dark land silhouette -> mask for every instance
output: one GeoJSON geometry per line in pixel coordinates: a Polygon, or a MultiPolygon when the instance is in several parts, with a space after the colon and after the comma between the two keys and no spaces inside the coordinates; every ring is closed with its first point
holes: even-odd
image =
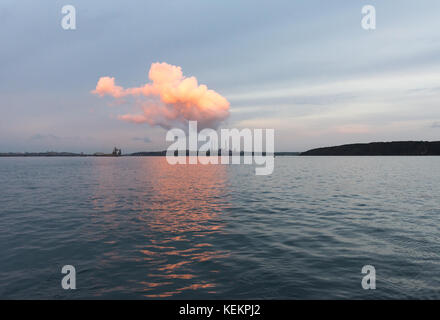
{"type": "Polygon", "coordinates": [[[394,142],[378,142],[358,144],[351,144],[313,149],[300,154],[303,156],[435,156],[440,155],[440,141],[429,142],[425,141],[396,141],[394,142]]]}
{"type": "MultiPolygon", "coordinates": [[[[115,148],[112,153],[105,154],[107,153],[98,152],[91,154],[80,153],[62,152],[25,152],[0,153],[0,157],[108,157],[131,156],[143,156],[147,157],[162,156],[166,156],[167,150],[159,151],[150,151],[138,152],[126,154],[122,154],[121,149],[115,148]]],[[[300,155],[300,152],[275,152],[274,155],[277,156],[296,156],[300,155]]],[[[241,157],[246,153],[242,152],[244,151],[238,152],[229,151],[229,155],[233,155],[240,154],[241,157]]],[[[187,157],[190,153],[188,149],[185,151],[187,157]]],[[[211,153],[207,150],[206,154],[208,157],[211,153]]],[[[250,153],[246,154],[254,156],[254,152],[250,153]]],[[[175,156],[178,156],[178,152],[174,151],[175,156]]],[[[221,149],[218,152],[219,157],[221,154],[221,149]]],[[[261,154],[266,156],[266,151],[261,154]]]]}
{"type": "MultiPolygon", "coordinates": [[[[138,152],[129,154],[128,156],[166,156],[166,151],[159,151],[155,152],[138,152]]],[[[296,156],[300,155],[300,152],[275,152],[274,155],[277,156],[296,156]]],[[[246,153],[242,151],[240,152],[229,151],[230,156],[239,154],[241,156],[248,155],[252,155],[252,157],[255,153],[254,152],[250,152],[246,153]]],[[[218,150],[217,155],[221,157],[221,150],[218,150]]],[[[186,156],[189,156],[190,154],[189,150],[186,150],[186,156]]],[[[205,155],[210,156],[210,151],[207,151],[205,155]]],[[[175,156],[179,155],[177,151],[174,152],[175,156]]],[[[266,152],[262,152],[262,155],[266,155],[266,152]]],[[[198,156],[198,151],[197,154],[198,156]]]]}
{"type": "MultiPolygon", "coordinates": [[[[305,152],[275,152],[274,156],[367,156],[436,156],[440,155],[440,141],[435,141],[431,142],[425,141],[395,141],[391,142],[379,142],[350,144],[312,149],[305,152]]],[[[167,151],[145,151],[126,154],[122,154],[121,149],[115,148],[112,153],[103,153],[97,152],[92,154],[65,152],[50,152],[0,153],[0,157],[77,157],[91,157],[108,157],[131,156],[143,156],[147,157],[158,156],[166,156],[167,151]]],[[[229,155],[245,155],[244,151],[229,151],[229,155]]],[[[186,149],[186,155],[189,156],[189,151],[186,149]]],[[[221,156],[221,150],[218,150],[218,155],[221,156]]],[[[254,155],[254,152],[245,154],[249,155],[254,155]]],[[[179,155],[176,150],[175,155],[179,155]]],[[[209,150],[206,155],[210,155],[209,150]]],[[[262,155],[267,155],[264,151],[262,155]]]]}

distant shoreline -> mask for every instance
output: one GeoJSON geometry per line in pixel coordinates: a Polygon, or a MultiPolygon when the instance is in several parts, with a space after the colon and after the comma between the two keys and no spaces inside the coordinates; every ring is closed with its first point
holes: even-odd
{"type": "Polygon", "coordinates": [[[375,142],[369,143],[349,144],[337,146],[320,148],[314,149],[301,153],[302,156],[440,156],[440,141],[429,142],[427,141],[394,141],[392,142],[375,142]]]}
{"type": "MultiPolygon", "coordinates": [[[[425,141],[394,141],[390,142],[378,142],[366,143],[350,144],[312,149],[304,152],[275,152],[273,156],[365,156],[440,156],[440,141],[435,141],[431,142],[425,141]]],[[[0,157],[131,157],[135,156],[140,157],[155,157],[166,156],[166,151],[145,151],[121,155],[98,153],[90,154],[66,152],[20,152],[0,153],[0,157]]],[[[244,151],[239,152],[241,153],[229,151],[229,155],[237,155],[244,156],[244,151]]],[[[217,155],[221,155],[221,150],[219,150],[217,155]]],[[[185,155],[189,155],[188,149],[185,155]]],[[[248,153],[250,156],[254,153],[248,153]]]]}
{"type": "MultiPolygon", "coordinates": [[[[118,155],[108,154],[82,154],[66,152],[43,152],[21,153],[0,153],[0,157],[161,157],[166,156],[166,151],[153,151],[149,152],[138,152],[127,154],[118,155]]],[[[298,156],[302,153],[298,152],[275,152],[274,155],[277,156],[298,156]]],[[[237,155],[238,153],[229,152],[229,155],[237,155]]],[[[244,156],[244,152],[240,152],[240,156],[244,156]]],[[[189,150],[186,153],[187,157],[189,154],[189,150]]],[[[263,152],[263,156],[267,153],[263,152]]],[[[209,156],[209,151],[207,155],[209,156]]]]}

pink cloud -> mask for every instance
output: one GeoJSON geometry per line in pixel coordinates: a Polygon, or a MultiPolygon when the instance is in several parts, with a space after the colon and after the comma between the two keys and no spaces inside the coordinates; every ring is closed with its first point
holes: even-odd
{"type": "Polygon", "coordinates": [[[207,127],[215,128],[229,116],[229,110],[230,104],[225,98],[213,90],[208,89],[206,85],[199,85],[196,77],[187,77],[183,76],[181,67],[175,66],[165,63],[152,63],[149,73],[149,79],[152,81],[140,87],[128,88],[124,88],[115,84],[115,79],[110,77],[101,77],[92,93],[101,96],[109,95],[116,99],[118,99],[129,96],[140,97],[150,97],[145,101],[137,101],[136,103],[142,113],[140,114],[126,114],[119,117],[120,119],[136,123],[147,123],[151,125],[158,125],[167,128],[180,124],[185,124],[190,120],[198,120],[200,128],[207,127]],[[151,102],[151,98],[157,99],[151,102]]]}

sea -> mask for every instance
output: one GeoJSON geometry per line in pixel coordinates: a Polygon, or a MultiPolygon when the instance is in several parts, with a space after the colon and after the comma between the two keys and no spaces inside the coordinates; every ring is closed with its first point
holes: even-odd
{"type": "Polygon", "coordinates": [[[164,157],[30,157],[0,158],[0,299],[440,299],[440,157],[320,157],[288,156],[275,158],[274,172],[267,176],[256,176],[254,165],[169,165],[164,157]],[[75,289],[63,289],[63,278],[75,276],[75,289]],[[63,273],[63,266],[72,266],[75,272],[63,273]],[[366,276],[370,287],[363,286],[366,276]],[[368,274],[361,271],[368,265],[368,274]]]}

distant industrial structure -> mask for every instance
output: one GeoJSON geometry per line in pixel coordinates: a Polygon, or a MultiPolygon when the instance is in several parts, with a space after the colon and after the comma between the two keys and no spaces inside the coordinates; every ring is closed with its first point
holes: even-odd
{"type": "Polygon", "coordinates": [[[122,150],[117,148],[118,147],[114,147],[113,152],[111,153],[107,153],[97,152],[92,155],[94,156],[111,157],[115,157],[123,155],[122,154],[122,150]]]}
{"type": "Polygon", "coordinates": [[[114,147],[112,154],[114,156],[121,156],[122,152],[121,149],[116,148],[118,147],[114,147]]]}

